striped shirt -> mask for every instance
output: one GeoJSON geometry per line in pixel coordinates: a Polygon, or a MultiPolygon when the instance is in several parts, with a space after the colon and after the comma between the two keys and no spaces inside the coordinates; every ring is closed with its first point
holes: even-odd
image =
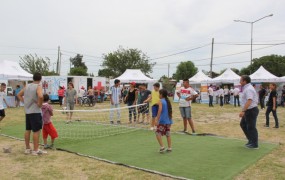
{"type": "Polygon", "coordinates": [[[114,104],[115,105],[120,103],[121,95],[121,89],[118,85],[118,87],[113,86],[110,88],[110,92],[112,100],[114,104]]]}

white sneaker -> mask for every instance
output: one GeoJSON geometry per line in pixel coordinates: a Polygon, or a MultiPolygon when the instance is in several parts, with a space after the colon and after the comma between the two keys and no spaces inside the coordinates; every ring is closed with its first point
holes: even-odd
{"type": "Polygon", "coordinates": [[[32,153],[31,154],[35,156],[45,154],[47,154],[47,151],[43,151],[39,149],[38,151],[32,151],[32,153]]]}
{"type": "Polygon", "coordinates": [[[31,154],[32,150],[30,149],[25,149],[24,155],[25,154],[31,154]]]}

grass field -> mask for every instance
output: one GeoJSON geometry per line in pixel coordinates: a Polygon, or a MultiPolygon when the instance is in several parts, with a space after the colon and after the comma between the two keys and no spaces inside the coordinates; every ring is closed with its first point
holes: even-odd
{"type": "MultiPolygon", "coordinates": [[[[149,131],[140,131],[114,136],[85,141],[67,142],[59,140],[57,146],[81,153],[98,157],[135,166],[141,167],[188,178],[201,179],[284,179],[285,160],[284,157],[285,150],[284,145],[280,145],[272,151],[274,145],[266,143],[261,143],[259,150],[253,151],[243,148],[245,141],[241,140],[244,137],[239,127],[238,109],[229,105],[222,108],[218,107],[210,108],[202,104],[193,104],[193,116],[197,127],[197,131],[203,133],[212,133],[229,138],[203,137],[173,134],[173,152],[169,154],[157,154],[158,146],[153,133],[149,131]],[[267,156],[263,155],[270,152],[267,156]],[[259,160],[253,165],[256,160],[259,160]]],[[[40,179],[48,178],[51,179],[58,178],[65,179],[76,178],[79,174],[81,179],[164,179],[164,177],[124,167],[116,166],[58,151],[49,151],[49,155],[38,158],[29,158],[22,153],[24,146],[22,142],[0,137],[1,142],[1,146],[10,145],[13,149],[13,153],[9,154],[5,154],[1,153],[0,158],[5,164],[14,163],[13,169],[8,166],[0,165],[0,169],[10,171],[16,168],[14,178],[22,179],[36,177],[40,179]],[[36,160],[38,164],[44,163],[48,167],[35,173],[31,168],[25,169],[22,167],[35,162],[36,160]],[[66,169],[71,170],[66,173],[66,169]]],[[[267,129],[262,127],[265,121],[264,110],[260,112],[258,123],[259,135],[261,141],[266,141],[278,144],[283,144],[285,139],[284,124],[284,109],[279,108],[278,113],[280,121],[280,129],[276,130],[272,128],[267,129]]],[[[2,132],[16,136],[22,137],[23,131],[23,109],[9,109],[5,112],[8,115],[0,125],[2,128],[2,132]]],[[[177,131],[182,129],[182,123],[179,116],[177,104],[174,104],[175,114],[174,123],[172,130],[177,131]]],[[[11,173],[3,173],[4,179],[11,179],[11,173]]]]}

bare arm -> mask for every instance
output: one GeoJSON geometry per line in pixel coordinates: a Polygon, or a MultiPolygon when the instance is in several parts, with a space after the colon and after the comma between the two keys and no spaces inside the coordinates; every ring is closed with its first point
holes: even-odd
{"type": "Polygon", "coordinates": [[[136,105],[138,97],[138,91],[136,91],[135,94],[135,100],[133,104],[134,105],[136,105]]]}
{"type": "Polygon", "coordinates": [[[22,103],[24,103],[24,97],[23,99],[24,93],[24,87],[18,94],[17,96],[22,103]]]}
{"type": "Polygon", "coordinates": [[[3,100],[5,103],[8,109],[10,107],[4,98],[3,100]]]}
{"type": "Polygon", "coordinates": [[[276,97],[273,97],[273,111],[277,110],[276,109],[276,97]]]}
{"type": "Polygon", "coordinates": [[[144,103],[149,102],[150,102],[152,98],[151,93],[146,100],[145,99],[144,103]]]}
{"type": "Polygon", "coordinates": [[[158,124],[158,120],[159,121],[162,110],[162,104],[160,100],[158,103],[158,111],[155,121],[156,124],[158,124]]]}
{"type": "Polygon", "coordinates": [[[42,87],[39,85],[38,84],[37,90],[38,102],[37,103],[38,107],[42,107],[43,102],[43,98],[42,87]]]}

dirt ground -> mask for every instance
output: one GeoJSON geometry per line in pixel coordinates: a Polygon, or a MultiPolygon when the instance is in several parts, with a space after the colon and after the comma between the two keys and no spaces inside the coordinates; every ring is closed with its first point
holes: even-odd
{"type": "MultiPolygon", "coordinates": [[[[162,176],[107,163],[92,159],[56,150],[49,150],[47,155],[36,157],[23,154],[24,146],[24,142],[1,136],[0,137],[0,169],[1,179],[90,179],[170,179],[162,176]],[[2,147],[12,147],[12,153],[3,153],[2,147]]],[[[285,124],[284,120],[285,114],[285,108],[277,108],[281,128],[277,129],[263,127],[265,120],[265,110],[260,110],[257,126],[259,133],[259,138],[261,142],[268,142],[281,144],[269,154],[262,158],[255,164],[251,166],[239,174],[235,179],[285,179],[285,124]]],[[[238,114],[240,109],[227,104],[222,108],[216,105],[213,109],[204,104],[192,104],[192,113],[196,128],[198,133],[213,133],[221,136],[244,139],[244,136],[239,126],[239,119],[238,114]]],[[[7,121],[21,121],[24,119],[18,118],[18,113],[23,113],[23,109],[13,109],[6,110],[7,117],[0,123],[0,127],[4,127],[7,121]]],[[[177,105],[173,103],[174,115],[174,123],[172,127],[172,131],[178,131],[183,129],[182,122],[177,105]]],[[[271,128],[274,124],[271,116],[271,128]]],[[[55,105],[55,109],[59,107],[55,105]]],[[[103,104],[102,107],[106,105],[108,104],[103,104]]]]}

